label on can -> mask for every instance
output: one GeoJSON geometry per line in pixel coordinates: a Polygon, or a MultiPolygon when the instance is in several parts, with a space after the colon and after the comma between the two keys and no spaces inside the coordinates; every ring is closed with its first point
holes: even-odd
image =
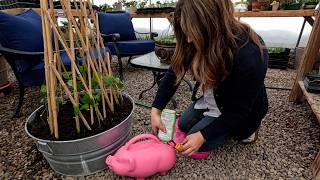
{"type": "Polygon", "coordinates": [[[166,129],[166,132],[162,132],[160,129],[158,132],[158,137],[159,137],[161,141],[166,142],[172,141],[173,137],[174,129],[176,118],[176,112],[174,110],[164,109],[161,114],[161,120],[166,129]]]}

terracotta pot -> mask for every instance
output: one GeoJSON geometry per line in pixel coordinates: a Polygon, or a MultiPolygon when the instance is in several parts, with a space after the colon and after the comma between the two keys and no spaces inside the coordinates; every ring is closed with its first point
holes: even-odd
{"type": "Polygon", "coordinates": [[[132,14],[133,14],[137,12],[137,8],[135,7],[127,7],[126,10],[127,13],[132,14]]]}
{"type": "Polygon", "coordinates": [[[252,11],[260,11],[260,5],[258,1],[259,0],[252,0],[252,11]]]}
{"type": "Polygon", "coordinates": [[[258,0],[259,6],[260,6],[260,10],[264,11],[268,11],[270,6],[270,0],[258,0]]]}
{"type": "Polygon", "coordinates": [[[160,60],[161,63],[169,64],[171,63],[171,59],[173,55],[175,50],[176,44],[167,44],[169,45],[161,44],[157,44],[156,42],[155,49],[155,53],[160,60]]]}

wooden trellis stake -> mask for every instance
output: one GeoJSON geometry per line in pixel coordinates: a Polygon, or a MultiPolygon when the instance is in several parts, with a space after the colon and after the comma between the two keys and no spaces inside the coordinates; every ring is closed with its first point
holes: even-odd
{"type": "Polygon", "coordinates": [[[53,0],[41,0],[41,12],[43,29],[44,45],[44,58],[48,105],[48,121],[51,132],[58,140],[59,136],[58,113],[59,112],[57,97],[59,97],[63,100],[66,96],[72,104],[75,110],[75,121],[77,132],[80,132],[80,119],[86,128],[91,130],[91,127],[79,109],[80,105],[81,96],[85,94],[89,96],[90,102],[93,101],[89,108],[91,125],[97,120],[100,126],[100,121],[105,119],[107,116],[106,108],[108,107],[112,113],[114,110],[113,98],[119,95],[110,86],[111,91],[106,91],[106,85],[104,78],[112,74],[110,66],[110,61],[109,57],[103,58],[102,53],[109,56],[101,40],[102,40],[98,25],[96,13],[93,10],[90,0],[65,0],[61,2],[63,12],[66,16],[68,23],[67,31],[69,34],[69,46],[64,34],[61,30],[55,15],[53,0]],[[70,60],[71,64],[71,77],[72,84],[66,83],[63,75],[67,70],[64,66],[60,55],[60,51],[64,51],[70,60]],[[103,115],[101,113],[97,105],[93,95],[97,92],[93,88],[93,77],[97,82],[101,92],[102,99],[103,115]],[[81,72],[75,50],[79,52],[82,59],[82,67],[86,70],[81,72]],[[75,9],[80,12],[77,17],[73,16],[70,4],[74,4],[75,9]],[[95,22],[92,27],[88,18],[92,18],[95,22]],[[94,49],[97,49],[97,58],[94,54],[94,49]],[[77,89],[83,87],[82,93],[77,89]],[[94,112],[96,116],[94,117],[94,112]]]}

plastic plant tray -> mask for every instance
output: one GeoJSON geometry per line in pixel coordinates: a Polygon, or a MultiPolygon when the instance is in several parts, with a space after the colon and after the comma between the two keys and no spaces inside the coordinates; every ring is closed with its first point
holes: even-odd
{"type": "Polygon", "coordinates": [[[307,91],[311,93],[315,93],[319,94],[320,92],[320,75],[306,75],[305,79],[304,80],[304,84],[307,91]]]}

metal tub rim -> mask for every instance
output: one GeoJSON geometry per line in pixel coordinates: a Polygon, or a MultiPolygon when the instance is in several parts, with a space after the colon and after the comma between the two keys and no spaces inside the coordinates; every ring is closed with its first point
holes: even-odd
{"type": "Polygon", "coordinates": [[[123,92],[121,94],[128,98],[129,98],[130,102],[131,100],[132,105],[132,109],[129,115],[128,115],[126,119],[125,119],[120,123],[112,128],[98,134],[91,136],[83,138],[72,140],[60,141],[56,141],[41,139],[34,136],[28,131],[27,125],[30,121],[31,117],[35,116],[36,113],[42,108],[43,108],[43,105],[42,105],[34,111],[33,111],[31,115],[29,115],[25,124],[25,131],[28,135],[29,137],[33,138],[33,139],[41,142],[50,143],[65,144],[63,143],[77,142],[94,138],[104,134],[115,129],[116,129],[123,124],[131,117],[133,113],[135,108],[135,104],[133,98],[127,94],[123,92]]]}

